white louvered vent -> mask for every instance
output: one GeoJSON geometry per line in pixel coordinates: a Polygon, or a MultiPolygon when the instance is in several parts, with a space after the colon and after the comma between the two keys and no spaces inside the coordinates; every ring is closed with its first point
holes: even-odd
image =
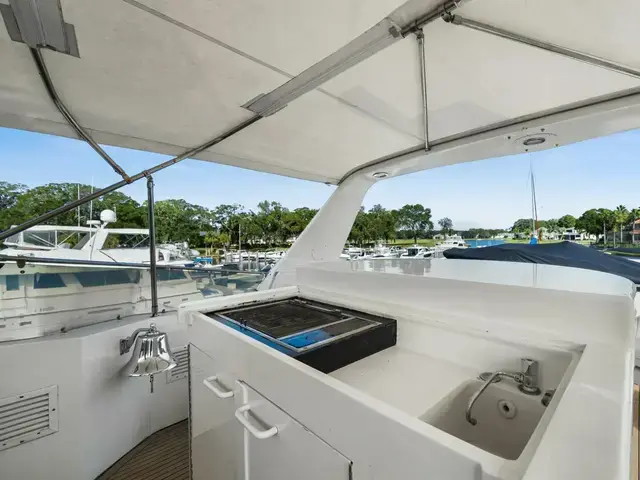
{"type": "Polygon", "coordinates": [[[188,376],[189,361],[188,360],[188,347],[186,346],[172,351],[173,355],[177,362],[177,366],[167,372],[167,383],[171,383],[178,380],[187,378],[188,376]]]}
{"type": "Polygon", "coordinates": [[[58,431],[58,386],[54,385],[30,392],[0,399],[0,451],[23,444],[54,433],[58,431]]]}

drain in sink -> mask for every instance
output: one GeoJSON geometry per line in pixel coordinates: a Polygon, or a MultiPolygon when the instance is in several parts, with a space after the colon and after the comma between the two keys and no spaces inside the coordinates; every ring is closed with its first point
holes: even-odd
{"type": "Polygon", "coordinates": [[[501,416],[508,419],[512,419],[516,416],[517,412],[517,408],[513,402],[503,399],[498,401],[497,406],[499,412],[501,416]]]}

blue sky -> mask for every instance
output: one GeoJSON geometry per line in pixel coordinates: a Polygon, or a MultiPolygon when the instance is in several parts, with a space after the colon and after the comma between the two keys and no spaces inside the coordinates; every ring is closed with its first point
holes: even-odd
{"type": "MultiPolygon", "coordinates": [[[[366,208],[378,203],[388,208],[397,208],[407,203],[420,203],[432,209],[434,221],[446,215],[453,220],[455,227],[461,229],[481,226],[494,228],[509,227],[516,219],[530,216],[529,166],[532,161],[536,177],[539,219],[558,217],[567,213],[578,216],[586,209],[600,207],[612,208],[621,204],[631,208],[640,207],[640,131],[632,131],[537,153],[485,160],[435,169],[379,182],[373,187],[365,198],[366,208]]],[[[275,200],[290,208],[305,206],[319,208],[334,190],[331,186],[199,161],[187,160],[154,175],[156,182],[156,199],[183,198],[188,202],[210,207],[223,203],[239,203],[251,209],[263,199],[275,200]]],[[[74,182],[106,186],[120,179],[88,145],[80,141],[4,128],[0,128],[0,180],[33,186],[54,182],[74,182]]],[[[111,147],[104,148],[129,173],[133,174],[160,162],[167,157],[150,153],[111,147]]],[[[140,181],[121,190],[139,201],[144,200],[146,194],[144,181],[140,181]]]]}

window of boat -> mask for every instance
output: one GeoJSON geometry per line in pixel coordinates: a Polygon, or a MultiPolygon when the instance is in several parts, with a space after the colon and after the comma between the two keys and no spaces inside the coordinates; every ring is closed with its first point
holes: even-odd
{"type": "Polygon", "coordinates": [[[82,249],[89,241],[93,236],[95,234],[87,234],[83,236],[80,239],[73,248],[73,249],[78,250],[82,249]]]}
{"type": "Polygon", "coordinates": [[[90,271],[74,272],[74,275],[83,287],[91,287],[123,284],[138,283],[140,275],[138,271],[134,270],[129,271],[125,270],[104,270],[102,271],[90,271]]]}
{"type": "Polygon", "coordinates": [[[34,275],[34,289],[59,288],[66,286],[62,279],[60,275],[55,273],[38,273],[34,275]]]}
{"type": "Polygon", "coordinates": [[[181,270],[169,270],[159,269],[157,272],[157,280],[160,281],[178,280],[182,279],[186,279],[185,273],[181,270]]]}
{"type": "Polygon", "coordinates": [[[7,275],[5,276],[6,280],[6,290],[9,291],[14,291],[19,290],[19,276],[17,275],[7,275]]]}

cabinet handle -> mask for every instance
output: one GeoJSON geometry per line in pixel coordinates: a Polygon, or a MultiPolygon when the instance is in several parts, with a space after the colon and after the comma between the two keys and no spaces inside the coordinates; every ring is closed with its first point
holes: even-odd
{"type": "Polygon", "coordinates": [[[214,375],[203,380],[203,384],[216,395],[220,399],[230,398],[234,396],[234,390],[222,391],[212,382],[216,382],[218,380],[218,376],[214,375]]]}
{"type": "Polygon", "coordinates": [[[244,414],[250,411],[251,405],[249,404],[245,404],[236,410],[235,415],[236,419],[244,426],[246,430],[250,432],[255,438],[260,439],[266,439],[272,437],[278,433],[278,428],[274,426],[266,430],[258,430],[255,426],[251,424],[244,414]]]}

